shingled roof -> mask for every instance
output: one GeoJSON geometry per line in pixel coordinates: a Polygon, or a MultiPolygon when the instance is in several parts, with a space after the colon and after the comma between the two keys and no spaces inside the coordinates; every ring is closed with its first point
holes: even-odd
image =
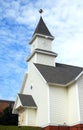
{"type": "Polygon", "coordinates": [[[32,96],[31,95],[19,94],[18,95],[23,106],[33,107],[37,107],[37,106],[32,96]]]}
{"type": "Polygon", "coordinates": [[[69,84],[67,83],[74,81],[72,80],[76,80],[75,79],[83,70],[83,68],[79,67],[72,66],[63,64],[56,63],[56,67],[44,65],[39,64],[35,64],[36,67],[47,82],[47,83],[51,83],[63,85],[69,84]]]}
{"type": "Polygon", "coordinates": [[[53,38],[54,38],[51,34],[43,20],[41,16],[38,24],[33,35],[34,36],[36,34],[40,34],[52,37],[53,38]]]}

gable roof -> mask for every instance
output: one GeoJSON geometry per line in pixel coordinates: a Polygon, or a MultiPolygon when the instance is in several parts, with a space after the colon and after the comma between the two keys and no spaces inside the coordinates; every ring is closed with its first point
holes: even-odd
{"type": "Polygon", "coordinates": [[[49,30],[48,29],[42,18],[41,16],[38,24],[33,35],[34,36],[36,34],[40,34],[48,36],[53,37],[49,30]]]}
{"type": "Polygon", "coordinates": [[[31,95],[19,94],[18,95],[19,97],[22,104],[22,105],[26,107],[26,106],[31,107],[37,107],[37,106],[32,96],[31,95]]]}
{"type": "Polygon", "coordinates": [[[62,85],[66,85],[74,80],[75,80],[75,79],[83,70],[83,68],[79,67],[77,67],[69,65],[62,64],[56,63],[56,66],[55,67],[51,66],[43,65],[39,64],[35,64],[36,67],[47,82],[48,83],[57,84],[62,85]]]}

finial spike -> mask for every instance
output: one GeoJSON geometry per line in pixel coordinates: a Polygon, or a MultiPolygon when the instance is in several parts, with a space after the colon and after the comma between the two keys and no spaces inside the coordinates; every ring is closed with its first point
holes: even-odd
{"type": "Polygon", "coordinates": [[[42,14],[43,12],[42,8],[41,10],[40,8],[39,13],[42,14]]]}

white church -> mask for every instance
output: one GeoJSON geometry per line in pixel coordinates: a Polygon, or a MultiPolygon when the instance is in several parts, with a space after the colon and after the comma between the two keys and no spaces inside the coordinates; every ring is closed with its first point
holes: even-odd
{"type": "Polygon", "coordinates": [[[28,71],[29,72],[25,73],[22,85],[21,90],[17,96],[14,106],[13,111],[13,113],[18,113],[19,117],[19,125],[22,126],[37,126],[45,128],[45,130],[57,130],[58,126],[60,126],[63,128],[60,130],[66,130],[65,128],[69,128],[68,130],[78,130],[76,129],[72,129],[79,127],[79,130],[81,130],[81,126],[83,129],[83,68],[64,64],[56,63],[56,59],[57,55],[56,53],[52,51],[52,42],[54,38],[48,29],[41,16],[38,24],[34,32],[30,42],[31,49],[31,53],[27,60],[28,64],[28,71]]]}

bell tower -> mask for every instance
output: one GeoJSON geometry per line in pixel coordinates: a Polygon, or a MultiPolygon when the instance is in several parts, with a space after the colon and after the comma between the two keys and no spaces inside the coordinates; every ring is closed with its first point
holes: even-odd
{"type": "Polygon", "coordinates": [[[42,17],[41,16],[38,24],[32,36],[31,40],[29,44],[31,45],[31,53],[27,60],[29,62],[41,64],[52,66],[55,66],[55,58],[57,55],[56,53],[52,52],[52,42],[54,39],[54,38],[48,29],[45,23],[44,22],[42,17]]]}

